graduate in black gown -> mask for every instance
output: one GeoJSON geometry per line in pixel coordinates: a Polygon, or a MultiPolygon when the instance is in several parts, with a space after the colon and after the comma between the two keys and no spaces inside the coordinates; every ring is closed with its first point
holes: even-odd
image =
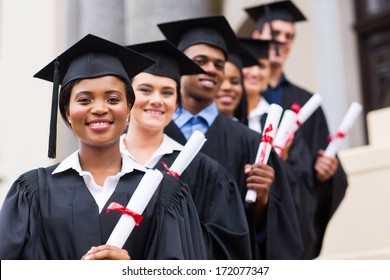
{"type": "Polygon", "coordinates": [[[219,113],[231,118],[242,123],[247,126],[248,124],[248,102],[244,85],[244,76],[242,71],[243,67],[250,67],[258,64],[258,61],[251,55],[243,49],[242,49],[234,53],[229,53],[225,63],[224,74],[224,78],[221,84],[221,86],[216,96],[215,100],[219,113]]]}
{"type": "Polygon", "coordinates": [[[122,248],[105,244],[122,214],[114,210],[107,212],[107,207],[113,202],[126,206],[145,173],[146,169],[120,153],[119,140],[126,126],[135,97],[131,85],[130,78],[154,63],[152,60],[124,47],[93,35],[87,35],[74,45],[37,73],[35,77],[54,82],[53,93],[51,137],[49,141],[49,157],[55,158],[55,135],[58,86],[62,85],[59,100],[59,106],[62,118],[73,131],[79,140],[79,150],[58,164],[45,168],[34,169],[21,175],[10,188],[0,212],[0,259],[82,259],[86,260],[109,259],[206,259],[206,253],[198,216],[190,193],[181,180],[166,173],[143,213],[129,213],[139,222],[122,248]],[[141,214],[144,220],[138,219],[141,214]]]}
{"type": "Polygon", "coordinates": [[[247,213],[247,220],[251,230],[251,236],[252,254],[254,259],[298,259],[302,252],[302,244],[290,190],[285,176],[275,176],[275,170],[283,170],[280,160],[274,152],[271,156],[270,165],[254,163],[260,139],[260,135],[238,122],[218,113],[214,99],[218,91],[224,76],[224,66],[228,52],[235,52],[239,47],[239,43],[226,19],[222,16],[209,17],[172,22],[158,25],[163,34],[182,51],[205,70],[206,74],[192,75],[181,77],[181,85],[182,107],[177,109],[171,123],[166,127],[165,132],[171,137],[182,144],[186,142],[193,130],[199,130],[205,134],[208,140],[203,147],[201,151],[223,165],[234,177],[240,189],[243,204],[245,195],[248,189],[256,190],[257,199],[255,204],[245,205],[247,213]]]}
{"type": "MultiPolygon", "coordinates": [[[[296,181],[293,185],[305,248],[304,259],[312,259],[318,256],[321,250],[324,234],[329,221],[343,199],[348,185],[347,177],[337,157],[327,157],[322,154],[328,143],[329,131],[323,109],[319,108],[313,114],[297,131],[289,153],[287,164],[291,167],[291,172],[289,172],[290,182],[296,181]]],[[[276,47],[270,47],[271,77],[268,89],[263,95],[269,103],[276,103],[289,110],[294,103],[301,107],[311,98],[312,94],[296,85],[287,79],[283,68],[294,40],[295,34],[295,23],[306,20],[301,11],[290,1],[282,1],[248,8],[245,10],[256,23],[256,28],[251,36],[256,39],[266,39],[276,41],[276,47]]]]}
{"type": "MultiPolygon", "coordinates": [[[[167,166],[171,166],[181,150],[183,146],[165,134],[164,129],[171,121],[173,113],[180,102],[180,79],[181,75],[205,73],[203,70],[168,41],[157,41],[134,45],[128,47],[153,59],[156,63],[133,78],[132,83],[136,96],[136,100],[131,112],[130,121],[126,135],[121,143],[122,149],[133,159],[148,168],[156,168],[164,171],[167,166]]],[[[199,153],[180,176],[183,181],[188,185],[197,208],[202,228],[207,251],[208,259],[251,259],[249,229],[245,217],[245,213],[238,188],[232,176],[227,170],[214,160],[203,154],[199,153]]]]}
{"type": "Polygon", "coordinates": [[[256,65],[249,66],[242,68],[244,84],[247,100],[248,123],[247,124],[249,128],[262,134],[263,127],[269,110],[270,104],[262,97],[262,93],[267,86],[270,74],[270,65],[268,56],[268,52],[270,41],[256,40],[249,38],[239,38],[240,42],[243,47],[251,56],[255,58],[257,62],[256,65]]]}

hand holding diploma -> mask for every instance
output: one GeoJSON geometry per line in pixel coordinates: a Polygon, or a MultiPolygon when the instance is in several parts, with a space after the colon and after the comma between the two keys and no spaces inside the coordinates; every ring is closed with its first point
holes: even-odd
{"type": "MultiPolygon", "coordinates": [[[[255,163],[262,163],[267,164],[268,160],[272,147],[272,143],[275,136],[280,119],[283,111],[282,107],[276,104],[271,104],[263,132],[260,144],[257,153],[255,163]]],[[[252,203],[256,201],[256,196],[257,196],[255,191],[250,189],[247,192],[245,199],[246,202],[252,203]]]]}
{"type": "Polygon", "coordinates": [[[357,102],[353,102],[350,106],[347,112],[339,126],[337,133],[332,137],[331,136],[331,140],[324,153],[325,156],[335,156],[337,153],[343,140],[348,133],[351,128],[356,121],[358,117],[362,110],[362,106],[358,103],[357,102]]]}

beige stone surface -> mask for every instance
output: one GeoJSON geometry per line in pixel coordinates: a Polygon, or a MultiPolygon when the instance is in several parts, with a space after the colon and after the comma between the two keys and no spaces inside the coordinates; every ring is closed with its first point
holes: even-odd
{"type": "Polygon", "coordinates": [[[390,259],[390,144],[385,142],[389,139],[388,130],[383,128],[383,124],[389,120],[390,110],[381,110],[370,115],[370,138],[374,142],[369,145],[358,147],[340,152],[339,156],[348,176],[349,186],[345,198],[328,225],[321,254],[319,259],[390,259]]]}
{"type": "Polygon", "coordinates": [[[367,116],[368,138],[371,145],[390,145],[390,127],[389,123],[390,119],[390,107],[385,108],[369,112],[367,116]]]}

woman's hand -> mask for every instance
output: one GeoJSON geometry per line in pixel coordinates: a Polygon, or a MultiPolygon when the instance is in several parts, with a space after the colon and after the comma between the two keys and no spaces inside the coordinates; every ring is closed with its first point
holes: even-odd
{"type": "Polygon", "coordinates": [[[131,259],[127,251],[127,250],[119,248],[115,246],[109,245],[102,245],[95,247],[91,247],[91,249],[80,259],[83,260],[129,260],[131,259]]]}

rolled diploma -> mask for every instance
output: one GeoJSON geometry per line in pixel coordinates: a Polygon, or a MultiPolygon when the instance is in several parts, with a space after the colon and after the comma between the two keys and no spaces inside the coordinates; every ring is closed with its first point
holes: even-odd
{"type": "MultiPolygon", "coordinates": [[[[126,208],[127,208],[138,214],[142,214],[147,205],[161,181],[163,177],[162,173],[157,170],[147,170],[130,200],[126,208]],[[142,189],[148,193],[142,193],[141,189],[142,189]]],[[[193,133],[178,156],[175,160],[170,169],[180,175],[187,167],[202,147],[206,140],[204,134],[198,131],[194,131],[193,133]]],[[[135,226],[135,222],[132,216],[126,215],[122,215],[116,226],[110,236],[106,244],[116,246],[122,248],[135,226]]]]}
{"type": "Polygon", "coordinates": [[[206,141],[204,134],[199,131],[194,131],[190,138],[188,140],[183,149],[179,154],[175,160],[170,168],[170,169],[180,175],[182,174],[182,173],[187,167],[200,150],[206,141]]]}
{"type": "MultiPolygon", "coordinates": [[[[160,171],[156,170],[148,169],[133,194],[131,198],[126,207],[128,209],[138,214],[142,214],[153,195],[160,183],[163,177],[163,175],[160,171]]],[[[132,216],[128,215],[122,215],[119,220],[106,243],[106,244],[116,246],[122,248],[135,226],[135,222],[132,216]]]]}
{"type": "MultiPolygon", "coordinates": [[[[313,113],[321,104],[322,100],[322,98],[319,93],[315,93],[302,107],[298,113],[297,116],[297,121],[302,125],[313,113]]],[[[299,127],[300,126],[296,125],[293,132],[295,132],[299,127]]]]}
{"type": "MultiPolygon", "coordinates": [[[[264,128],[263,129],[263,137],[266,130],[271,124],[273,129],[266,134],[274,139],[277,129],[283,110],[282,106],[272,103],[270,107],[264,128]]],[[[272,147],[272,143],[265,142],[261,141],[257,153],[255,162],[258,163],[258,162],[262,163],[267,163],[272,147]],[[260,156],[263,149],[265,149],[265,155],[261,162],[260,156]]],[[[256,192],[253,190],[248,190],[246,194],[245,201],[251,203],[256,202],[256,192]]]]}
{"type": "MultiPolygon", "coordinates": [[[[352,102],[348,110],[339,126],[338,131],[339,132],[344,133],[342,134],[347,135],[349,131],[357,119],[362,110],[362,105],[357,102],[352,102]]],[[[344,138],[336,137],[331,140],[324,153],[325,156],[335,156],[337,153],[344,138]]]]}
{"type": "Polygon", "coordinates": [[[297,115],[294,111],[290,110],[285,110],[279,127],[273,142],[273,146],[279,157],[282,153],[288,140],[296,125],[297,115]]]}

